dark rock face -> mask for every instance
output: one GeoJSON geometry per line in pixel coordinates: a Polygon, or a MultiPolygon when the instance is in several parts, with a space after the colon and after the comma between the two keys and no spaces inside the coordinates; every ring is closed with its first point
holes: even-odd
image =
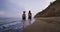
{"type": "Polygon", "coordinates": [[[34,16],[37,17],[56,17],[60,16],[60,0],[58,0],[52,3],[44,10],[38,13],[36,13],[38,14],[34,16]]]}

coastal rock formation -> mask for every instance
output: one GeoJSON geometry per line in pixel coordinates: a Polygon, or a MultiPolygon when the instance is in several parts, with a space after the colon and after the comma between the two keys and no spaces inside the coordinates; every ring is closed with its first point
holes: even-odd
{"type": "Polygon", "coordinates": [[[59,17],[60,15],[60,0],[56,0],[56,1],[52,3],[44,10],[40,12],[35,15],[35,19],[37,17],[59,17]]]}

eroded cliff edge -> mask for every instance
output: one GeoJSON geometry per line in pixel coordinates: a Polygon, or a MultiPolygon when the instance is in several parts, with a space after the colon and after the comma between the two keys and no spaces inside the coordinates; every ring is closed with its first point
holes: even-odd
{"type": "Polygon", "coordinates": [[[60,17],[60,0],[57,0],[55,1],[49,5],[46,9],[40,12],[35,15],[35,18],[42,17],[60,17]]]}

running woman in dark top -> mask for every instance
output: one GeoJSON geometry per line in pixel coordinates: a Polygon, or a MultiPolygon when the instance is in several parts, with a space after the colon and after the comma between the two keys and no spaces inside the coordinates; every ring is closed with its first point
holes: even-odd
{"type": "Polygon", "coordinates": [[[32,15],[30,10],[28,14],[28,19],[32,20],[30,19],[32,19],[32,15]]]}
{"type": "Polygon", "coordinates": [[[25,20],[26,20],[26,15],[24,10],[23,12],[22,19],[25,20]]]}

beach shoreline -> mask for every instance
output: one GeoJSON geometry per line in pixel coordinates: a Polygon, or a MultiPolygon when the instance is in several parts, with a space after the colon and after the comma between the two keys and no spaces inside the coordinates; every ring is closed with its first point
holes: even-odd
{"type": "Polygon", "coordinates": [[[36,18],[36,20],[33,24],[29,26],[24,29],[24,32],[59,32],[60,30],[60,23],[59,25],[60,21],[60,19],[59,21],[60,17],[44,17],[46,18],[40,17],[40,18],[36,18]]]}

